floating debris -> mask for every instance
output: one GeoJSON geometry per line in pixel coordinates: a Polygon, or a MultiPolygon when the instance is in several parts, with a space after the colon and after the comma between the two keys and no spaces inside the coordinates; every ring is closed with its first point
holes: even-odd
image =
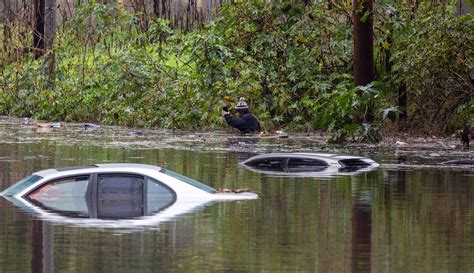
{"type": "Polygon", "coordinates": [[[46,133],[53,132],[53,128],[51,127],[37,127],[36,130],[37,133],[46,133]]]}
{"type": "Polygon", "coordinates": [[[86,123],[85,125],[84,123],[84,129],[87,130],[93,130],[98,129],[101,127],[98,125],[90,123],[86,123]]]}
{"type": "Polygon", "coordinates": [[[127,133],[131,136],[143,136],[144,134],[143,132],[134,130],[135,131],[131,131],[127,133]]]}
{"type": "Polygon", "coordinates": [[[46,123],[38,122],[37,124],[37,128],[53,128],[51,123],[46,123]]]}
{"type": "Polygon", "coordinates": [[[277,131],[276,132],[276,133],[279,139],[280,138],[287,138],[289,137],[288,134],[283,131],[279,130],[277,131]]]}
{"type": "Polygon", "coordinates": [[[474,165],[474,159],[460,159],[458,160],[451,160],[443,162],[440,164],[447,165],[474,165]]]}
{"type": "Polygon", "coordinates": [[[239,193],[248,192],[255,193],[260,194],[256,192],[249,188],[232,189],[220,188],[219,188],[215,190],[217,190],[217,193],[239,193]]]}

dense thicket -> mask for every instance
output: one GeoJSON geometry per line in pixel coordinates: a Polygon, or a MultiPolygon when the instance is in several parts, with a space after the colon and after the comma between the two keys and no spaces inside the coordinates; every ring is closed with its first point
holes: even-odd
{"type": "Polygon", "coordinates": [[[202,29],[186,33],[171,29],[166,20],[151,19],[146,30],[138,26],[139,15],[126,12],[118,5],[103,5],[93,3],[80,7],[58,32],[55,50],[56,63],[54,91],[44,70],[44,59],[33,60],[29,53],[3,64],[0,86],[0,114],[27,116],[48,120],[91,121],[134,126],[157,126],[171,128],[214,129],[224,124],[219,114],[221,106],[235,103],[241,95],[248,98],[255,112],[267,128],[278,126],[301,130],[316,129],[328,129],[335,132],[335,139],[357,134],[367,135],[374,125],[353,124],[353,117],[373,108],[377,125],[395,120],[400,110],[397,106],[400,86],[406,87],[407,99],[407,128],[423,129],[427,132],[449,132],[472,121],[474,111],[473,94],[473,35],[474,23],[472,14],[454,17],[454,6],[425,3],[414,8],[410,3],[398,4],[385,0],[376,5],[375,17],[377,80],[369,86],[355,87],[353,83],[353,45],[352,8],[349,1],[335,1],[331,3],[279,3],[267,4],[263,1],[236,1],[221,8],[220,14],[202,29]]]}

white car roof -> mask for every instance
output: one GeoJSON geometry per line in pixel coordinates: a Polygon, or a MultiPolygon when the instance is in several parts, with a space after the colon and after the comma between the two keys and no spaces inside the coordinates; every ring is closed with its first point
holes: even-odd
{"type": "Polygon", "coordinates": [[[312,153],[297,152],[293,153],[273,153],[258,155],[250,158],[247,160],[252,160],[259,159],[275,157],[302,158],[300,157],[309,158],[319,159],[322,160],[329,161],[345,159],[365,159],[364,157],[354,156],[345,155],[341,155],[326,153],[312,153]]]}
{"type": "Polygon", "coordinates": [[[50,169],[42,170],[34,173],[34,174],[42,177],[46,177],[50,175],[68,171],[69,172],[73,172],[77,171],[81,173],[83,172],[78,170],[88,170],[88,172],[94,170],[101,171],[108,170],[106,171],[123,170],[125,169],[128,170],[132,169],[137,170],[137,169],[148,170],[160,171],[163,169],[160,167],[146,164],[128,163],[110,163],[108,164],[99,164],[84,166],[70,167],[50,169]]]}
{"type": "Polygon", "coordinates": [[[285,176],[289,175],[294,176],[321,177],[329,177],[337,174],[346,175],[369,171],[380,165],[369,158],[357,156],[344,155],[340,155],[328,153],[313,153],[295,152],[293,153],[272,153],[259,155],[251,157],[240,163],[245,167],[253,171],[280,176],[285,176]],[[277,169],[267,169],[266,165],[261,168],[252,165],[268,159],[278,159],[276,158],[285,159],[295,158],[300,159],[312,159],[325,162],[326,166],[322,166],[322,168],[318,169],[303,171],[301,170],[294,172],[287,169],[285,164],[274,167],[277,169]],[[357,161],[362,161],[364,166],[365,167],[350,171],[340,171],[340,168],[344,168],[353,164],[357,165],[357,161]]]}
{"type": "Polygon", "coordinates": [[[294,155],[304,155],[317,158],[337,159],[361,159],[365,157],[346,155],[342,155],[326,153],[291,153],[294,155]]]}

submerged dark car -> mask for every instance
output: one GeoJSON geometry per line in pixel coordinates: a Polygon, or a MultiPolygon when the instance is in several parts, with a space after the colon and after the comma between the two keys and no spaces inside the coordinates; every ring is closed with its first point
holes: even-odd
{"type": "Polygon", "coordinates": [[[339,174],[353,174],[372,170],[380,165],[369,158],[343,155],[319,153],[271,153],[252,157],[242,162],[243,165],[253,171],[269,174],[280,175],[313,176],[329,176],[339,174]]]}

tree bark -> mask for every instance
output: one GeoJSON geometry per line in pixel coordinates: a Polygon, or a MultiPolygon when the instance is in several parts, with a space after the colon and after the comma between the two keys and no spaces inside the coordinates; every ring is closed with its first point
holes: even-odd
{"type": "Polygon", "coordinates": [[[161,18],[169,19],[171,19],[167,17],[167,11],[166,13],[167,9],[166,0],[161,0],[162,7],[161,10],[161,18]]]}
{"type": "MultiPolygon", "coordinates": [[[[370,83],[374,80],[374,68],[373,45],[373,0],[353,0],[354,14],[353,13],[354,29],[354,82],[356,86],[364,86],[370,83]]],[[[373,115],[371,109],[368,109],[365,113],[363,117],[359,117],[359,123],[361,118],[365,121],[369,123],[373,121],[373,115]]]]}
{"type": "Polygon", "coordinates": [[[153,13],[155,17],[160,17],[160,7],[159,9],[160,4],[159,0],[152,0],[153,9],[153,13]]]}
{"type": "Polygon", "coordinates": [[[56,10],[57,12],[56,0],[46,0],[45,6],[44,23],[44,37],[45,49],[48,50],[52,50],[54,43],[55,38],[56,22],[56,10]]]}
{"type": "Polygon", "coordinates": [[[401,83],[398,89],[398,98],[399,114],[399,118],[398,123],[399,131],[404,131],[406,127],[407,113],[407,87],[405,83],[401,83]]]}
{"type": "Polygon", "coordinates": [[[54,80],[55,66],[54,45],[56,25],[56,18],[57,4],[56,0],[46,0],[45,8],[44,27],[44,45],[46,52],[45,64],[46,74],[49,80],[50,89],[54,89],[54,80]]]}

